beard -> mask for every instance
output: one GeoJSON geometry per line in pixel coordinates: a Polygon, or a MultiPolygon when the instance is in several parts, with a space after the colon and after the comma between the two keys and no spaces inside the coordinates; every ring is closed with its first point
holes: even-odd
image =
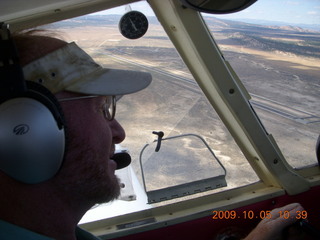
{"type": "MultiPolygon", "coordinates": [[[[109,202],[118,198],[120,194],[120,189],[119,180],[115,174],[108,169],[108,160],[105,155],[101,156],[95,151],[93,146],[88,145],[87,141],[82,143],[82,144],[74,142],[74,140],[70,140],[66,152],[63,164],[60,171],[55,178],[56,179],[60,189],[67,195],[75,199],[76,201],[85,202],[92,205],[109,202]]],[[[77,139],[71,137],[68,139],[77,139]]]]}

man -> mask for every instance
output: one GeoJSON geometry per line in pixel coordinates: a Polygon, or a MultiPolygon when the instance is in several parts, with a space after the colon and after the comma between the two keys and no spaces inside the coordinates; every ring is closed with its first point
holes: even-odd
{"type": "Polygon", "coordinates": [[[104,69],[96,64],[89,56],[73,43],[69,44],[61,40],[45,36],[27,34],[14,37],[20,56],[20,62],[23,67],[25,79],[41,84],[50,90],[56,97],[62,109],[65,125],[66,147],[62,164],[57,173],[47,179],[29,180],[20,179],[20,175],[5,169],[0,170],[0,188],[1,192],[0,201],[0,239],[65,239],[72,240],[83,231],[75,229],[81,218],[94,204],[111,201],[119,196],[120,190],[119,183],[115,173],[117,165],[112,159],[115,149],[115,144],[122,142],[125,137],[125,132],[118,122],[114,118],[115,104],[113,96],[126,94],[138,91],[148,86],[152,80],[149,73],[104,69]]]}
{"type": "MultiPolygon", "coordinates": [[[[97,239],[76,226],[82,217],[94,204],[112,201],[118,197],[120,192],[119,181],[115,175],[116,163],[112,160],[115,149],[115,144],[122,142],[125,137],[125,132],[118,122],[114,119],[115,109],[115,96],[136,92],[148,86],[152,80],[149,73],[102,69],[85,53],[73,43],[69,44],[61,40],[52,37],[30,34],[25,34],[14,37],[16,42],[25,79],[44,86],[54,94],[61,107],[64,118],[61,124],[66,141],[62,161],[54,172],[44,176],[33,169],[38,167],[37,165],[30,169],[30,174],[27,166],[17,173],[15,165],[1,168],[0,175],[0,240],[14,240],[18,239],[31,240],[46,240],[53,239],[64,240],[97,239]]],[[[275,225],[270,221],[265,224],[262,221],[247,239],[260,239],[260,229],[267,232],[267,239],[273,239],[272,231],[267,226],[277,229],[276,234],[288,223],[275,225]]],[[[35,143],[30,140],[31,148],[35,143]]],[[[6,103],[1,103],[1,107],[6,103]]],[[[40,125],[45,123],[40,121],[40,125]]],[[[302,206],[297,206],[298,210],[302,206]]]]}

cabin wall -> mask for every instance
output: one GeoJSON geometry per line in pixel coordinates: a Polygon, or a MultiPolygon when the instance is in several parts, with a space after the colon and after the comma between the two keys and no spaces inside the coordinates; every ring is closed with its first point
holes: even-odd
{"type": "MultiPolygon", "coordinates": [[[[320,186],[317,186],[306,192],[293,196],[285,195],[260,202],[247,206],[235,209],[239,218],[226,220],[228,219],[213,220],[211,216],[206,217],[158,229],[118,238],[116,239],[121,240],[177,240],[177,239],[190,240],[198,239],[205,240],[213,240],[218,233],[231,227],[238,229],[245,234],[249,233],[259,222],[261,220],[260,213],[263,215],[264,211],[271,210],[291,203],[298,202],[303,205],[308,214],[308,221],[316,228],[320,229],[320,207],[319,203],[320,195],[320,186]],[[249,211],[254,211],[254,219],[244,219],[246,214],[248,218],[249,211]]],[[[305,238],[309,240],[313,238],[305,238]]]]}

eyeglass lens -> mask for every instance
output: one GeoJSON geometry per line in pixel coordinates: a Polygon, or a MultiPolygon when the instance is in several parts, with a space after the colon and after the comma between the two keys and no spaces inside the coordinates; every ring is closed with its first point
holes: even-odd
{"type": "Polygon", "coordinates": [[[115,96],[108,96],[107,98],[106,96],[106,101],[104,107],[104,109],[103,109],[106,119],[110,120],[110,121],[114,119],[116,110],[116,100],[115,96]]]}

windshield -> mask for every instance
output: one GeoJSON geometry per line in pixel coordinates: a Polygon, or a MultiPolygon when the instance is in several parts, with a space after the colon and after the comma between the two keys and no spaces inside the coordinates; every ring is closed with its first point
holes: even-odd
{"type": "MultiPolygon", "coordinates": [[[[216,182],[216,187],[207,189],[204,193],[198,193],[195,188],[192,197],[237,188],[258,182],[259,179],[219,117],[202,92],[178,54],[159,22],[145,1],[53,24],[47,27],[58,29],[61,36],[68,41],[74,41],[93,57],[98,62],[105,67],[137,70],[151,72],[154,81],[148,88],[141,92],[123,97],[118,101],[116,118],[126,130],[126,138],[121,147],[129,150],[133,160],[131,166],[133,177],[137,177],[139,184],[147,191],[169,188],[202,180],[216,182]],[[149,23],[149,28],[144,36],[135,40],[125,38],[119,31],[119,23],[123,15],[132,10],[138,10],[146,15],[149,23]],[[158,135],[152,132],[163,132],[165,140],[161,142],[160,150],[156,152],[158,135]]],[[[320,73],[319,56],[319,29],[286,25],[277,26],[270,22],[256,23],[224,19],[235,15],[220,16],[203,14],[203,16],[214,38],[218,43],[226,58],[239,76],[252,97],[251,103],[269,133],[274,135],[286,158],[292,166],[300,168],[316,163],[314,148],[320,130],[319,85],[320,73]]],[[[129,195],[126,200],[140,200],[135,196],[129,195]]],[[[123,213],[140,210],[128,207],[123,213]]],[[[141,208],[170,203],[155,203],[141,208]]],[[[259,0],[252,8],[264,3],[259,0]]],[[[177,199],[181,201],[187,197],[177,199]]]]}
{"type": "Polygon", "coordinates": [[[131,166],[142,184],[141,168],[139,161],[141,152],[146,144],[150,144],[142,157],[143,169],[145,174],[147,190],[159,189],[180,184],[222,175],[226,178],[227,185],[210,191],[219,191],[242,186],[255,182],[259,180],[226,128],[194,80],[161,26],[146,3],[129,4],[132,10],[138,10],[146,14],[149,22],[148,32],[141,39],[133,40],[125,38],[119,31],[118,24],[122,16],[126,12],[126,8],[122,7],[57,23],[49,26],[59,30],[61,35],[68,41],[74,41],[105,67],[127,69],[133,69],[151,72],[153,77],[152,85],[140,93],[125,96],[118,101],[116,118],[122,125],[126,131],[126,139],[120,146],[129,150],[133,160],[131,166]],[[202,141],[197,137],[183,137],[172,140],[163,141],[159,152],[155,152],[156,144],[152,142],[158,138],[152,131],[163,131],[164,138],[189,134],[195,134],[204,139],[221,163],[226,169],[226,173],[202,141]],[[195,174],[190,174],[191,170],[195,174]]]}

